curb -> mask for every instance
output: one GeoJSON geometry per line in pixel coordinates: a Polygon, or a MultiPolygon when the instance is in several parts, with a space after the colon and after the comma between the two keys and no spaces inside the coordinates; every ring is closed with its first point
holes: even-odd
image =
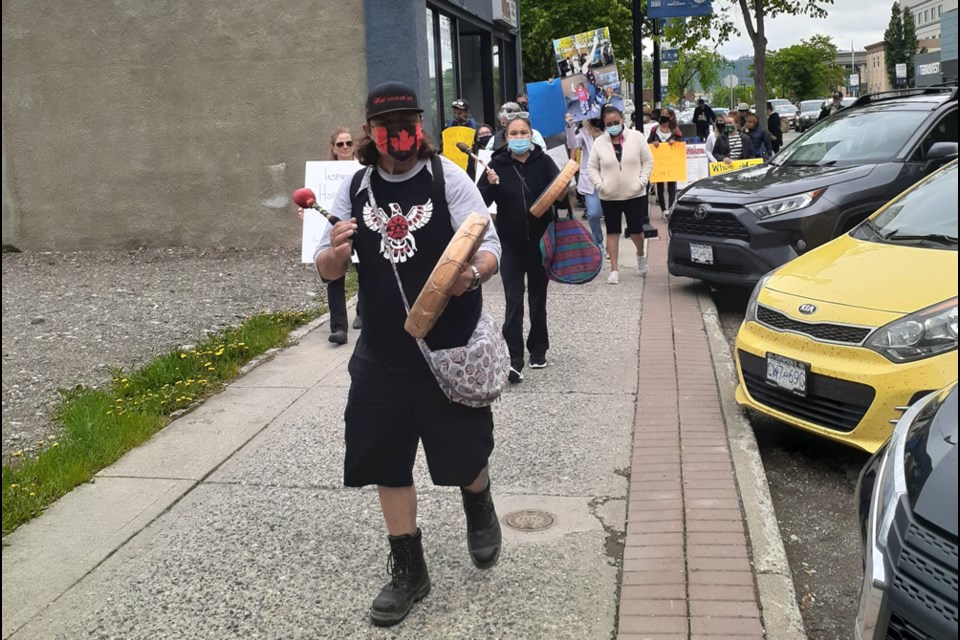
{"type": "Polygon", "coordinates": [[[701,291],[697,296],[711,353],[729,445],[752,551],[754,571],[767,640],[803,640],[807,638],[797,600],[792,577],[763,465],[752,429],[733,397],[737,384],[736,368],[721,327],[717,310],[710,295],[701,291]]]}

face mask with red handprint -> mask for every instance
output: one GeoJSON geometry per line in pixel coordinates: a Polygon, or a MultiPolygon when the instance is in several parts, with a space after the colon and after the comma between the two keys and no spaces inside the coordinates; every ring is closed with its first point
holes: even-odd
{"type": "Polygon", "coordinates": [[[418,152],[423,140],[422,126],[419,122],[415,124],[388,127],[378,126],[373,126],[373,137],[378,151],[389,156],[399,162],[404,162],[415,156],[418,152]]]}

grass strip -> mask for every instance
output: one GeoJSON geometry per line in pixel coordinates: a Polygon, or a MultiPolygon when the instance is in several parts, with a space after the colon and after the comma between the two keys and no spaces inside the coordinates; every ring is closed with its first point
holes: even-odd
{"type": "MultiPolygon", "coordinates": [[[[13,464],[4,464],[2,471],[2,530],[4,536],[41,513],[48,506],[78,485],[88,481],[99,471],[113,463],[129,450],[145,441],[171,421],[171,416],[216,393],[226,383],[236,378],[242,366],[267,350],[285,344],[290,332],[325,313],[327,309],[320,307],[306,311],[261,313],[250,317],[240,325],[211,336],[189,349],[178,348],[153,360],[145,366],[128,374],[114,369],[112,382],[104,390],[80,386],[61,392],[62,399],[54,414],[61,431],[59,438],[37,443],[37,456],[22,457],[22,451],[13,454],[21,458],[13,464]]],[[[354,276],[348,278],[347,297],[351,297],[357,288],[354,276]]]]}

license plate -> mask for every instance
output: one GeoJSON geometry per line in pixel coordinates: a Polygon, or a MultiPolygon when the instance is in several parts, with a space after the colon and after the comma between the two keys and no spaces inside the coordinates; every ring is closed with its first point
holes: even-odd
{"type": "Polygon", "coordinates": [[[692,262],[702,264],[713,264],[714,262],[713,247],[709,245],[697,244],[690,244],[690,253],[692,262]]]}
{"type": "Polygon", "coordinates": [[[783,389],[800,396],[806,396],[809,364],[774,354],[767,353],[766,380],[768,384],[783,389]]]}

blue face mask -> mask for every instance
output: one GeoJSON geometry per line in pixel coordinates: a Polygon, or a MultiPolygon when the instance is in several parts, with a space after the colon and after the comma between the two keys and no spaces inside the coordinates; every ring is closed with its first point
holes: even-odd
{"type": "Polygon", "coordinates": [[[621,123],[616,125],[608,126],[606,128],[607,133],[613,136],[617,136],[621,133],[622,129],[621,123]]]}
{"type": "Polygon", "coordinates": [[[529,151],[533,141],[529,138],[515,138],[508,141],[508,147],[511,152],[516,154],[521,155],[529,151]]]}

